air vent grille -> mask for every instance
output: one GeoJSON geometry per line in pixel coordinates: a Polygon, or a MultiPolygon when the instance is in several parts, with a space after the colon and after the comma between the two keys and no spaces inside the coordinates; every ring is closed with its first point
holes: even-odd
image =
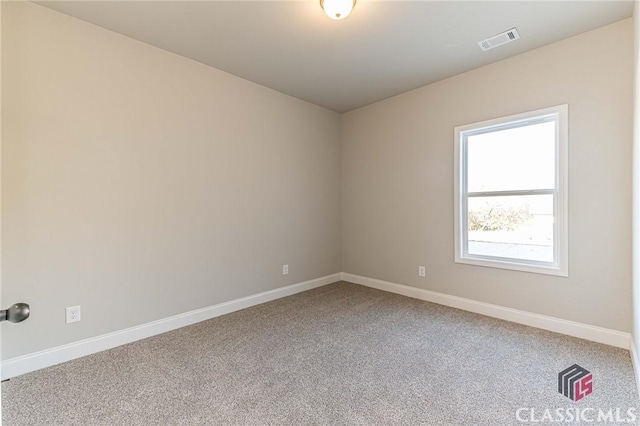
{"type": "Polygon", "coordinates": [[[518,33],[516,27],[509,30],[486,39],[479,42],[478,43],[483,52],[505,44],[519,39],[520,37],[518,33]]]}

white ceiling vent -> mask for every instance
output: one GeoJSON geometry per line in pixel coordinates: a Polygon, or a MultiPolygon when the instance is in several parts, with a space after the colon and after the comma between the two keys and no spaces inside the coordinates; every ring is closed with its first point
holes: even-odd
{"type": "Polygon", "coordinates": [[[515,27],[509,30],[502,33],[481,41],[477,43],[483,51],[486,51],[505,44],[519,39],[520,37],[515,27]]]}

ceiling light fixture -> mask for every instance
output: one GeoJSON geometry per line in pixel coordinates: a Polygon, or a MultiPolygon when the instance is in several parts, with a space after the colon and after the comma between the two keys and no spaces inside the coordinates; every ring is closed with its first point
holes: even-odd
{"type": "Polygon", "coordinates": [[[356,3],[356,0],[320,0],[320,4],[326,15],[330,18],[336,20],[340,20],[346,18],[350,14],[356,3]]]}

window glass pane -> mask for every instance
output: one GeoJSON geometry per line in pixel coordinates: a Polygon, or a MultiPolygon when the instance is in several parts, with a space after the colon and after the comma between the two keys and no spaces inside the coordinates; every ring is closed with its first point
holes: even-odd
{"type": "Polygon", "coordinates": [[[469,136],[467,140],[467,160],[468,192],[502,191],[509,190],[552,189],[555,185],[555,152],[556,122],[552,121],[532,125],[469,136]]]}
{"type": "Polygon", "coordinates": [[[480,255],[549,262],[553,262],[553,230],[554,226],[553,207],[553,195],[530,195],[526,196],[482,197],[468,197],[468,253],[472,255],[480,255]]]}

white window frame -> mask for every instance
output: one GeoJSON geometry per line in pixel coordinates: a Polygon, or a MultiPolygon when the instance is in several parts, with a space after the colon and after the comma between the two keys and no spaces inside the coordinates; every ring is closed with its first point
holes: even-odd
{"type": "Polygon", "coordinates": [[[455,241],[455,262],[459,263],[568,277],[568,104],[556,106],[471,124],[455,127],[454,183],[455,241]],[[467,136],[533,124],[550,120],[556,121],[556,155],[555,188],[551,190],[497,191],[482,193],[470,193],[474,196],[486,196],[490,194],[495,196],[553,194],[554,231],[554,253],[553,262],[545,262],[475,254],[468,254],[468,222],[467,201],[469,197],[467,177],[467,136]]]}

